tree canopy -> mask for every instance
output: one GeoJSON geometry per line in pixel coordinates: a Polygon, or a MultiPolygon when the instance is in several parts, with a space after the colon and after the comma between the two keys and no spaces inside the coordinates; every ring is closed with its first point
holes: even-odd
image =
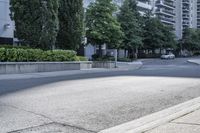
{"type": "Polygon", "coordinates": [[[11,8],[10,6],[11,12],[11,19],[15,21],[16,37],[25,43],[35,48],[50,49],[54,47],[58,30],[58,1],[56,0],[11,0],[10,2],[11,8]]]}
{"type": "Polygon", "coordinates": [[[189,50],[189,51],[200,50],[200,30],[191,28],[186,28],[184,31],[182,40],[183,46],[183,48],[189,50]]]}
{"type": "Polygon", "coordinates": [[[82,38],[83,28],[83,15],[84,11],[83,6],[83,0],[60,0],[59,3],[59,14],[58,12],[59,20],[59,25],[60,29],[59,30],[56,44],[58,48],[65,49],[69,49],[76,50],[80,47],[82,38]]]}
{"type": "Polygon", "coordinates": [[[137,9],[137,4],[135,0],[125,0],[121,8],[120,7],[120,12],[118,16],[118,19],[121,24],[122,30],[124,33],[125,34],[123,40],[123,44],[122,46],[126,49],[132,49],[130,50],[136,49],[142,46],[143,42],[142,34],[142,30],[141,26],[139,22],[140,22],[140,15],[137,9]]]}
{"type": "Polygon", "coordinates": [[[154,17],[152,17],[146,16],[145,20],[144,31],[144,47],[145,49],[149,49],[154,50],[160,48],[158,49],[167,48],[176,48],[176,44],[175,35],[173,30],[172,27],[167,26],[162,23],[158,18],[154,17]]]}
{"type": "Polygon", "coordinates": [[[123,35],[123,32],[121,31],[121,27],[114,14],[116,10],[116,6],[117,5],[113,4],[112,0],[96,0],[96,2],[90,4],[87,10],[86,15],[86,35],[90,43],[96,45],[101,45],[106,44],[111,48],[117,48],[121,42],[121,39],[123,35]]]}

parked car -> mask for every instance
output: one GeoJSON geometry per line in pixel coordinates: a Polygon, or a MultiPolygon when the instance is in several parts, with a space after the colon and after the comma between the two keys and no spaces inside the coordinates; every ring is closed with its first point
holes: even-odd
{"type": "Polygon", "coordinates": [[[162,54],[161,59],[175,59],[175,55],[171,53],[163,55],[162,54]]]}

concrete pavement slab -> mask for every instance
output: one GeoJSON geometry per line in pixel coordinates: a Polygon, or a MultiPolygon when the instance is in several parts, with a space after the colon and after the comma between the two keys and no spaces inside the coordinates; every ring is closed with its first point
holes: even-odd
{"type": "Polygon", "coordinates": [[[11,132],[14,133],[93,133],[95,132],[89,131],[87,131],[80,129],[75,128],[71,126],[66,126],[61,124],[55,123],[52,123],[44,125],[31,128],[29,128],[22,130],[11,132]]]}
{"type": "Polygon", "coordinates": [[[166,100],[167,98],[172,99],[173,102],[176,102],[176,93],[180,96],[181,92],[190,91],[191,93],[191,87],[198,88],[199,84],[199,79],[177,78],[146,77],[124,76],[118,77],[98,78],[70,81],[64,81],[42,85],[37,86],[5,95],[0,97],[0,101],[4,102],[4,103],[35,112],[47,116],[52,119],[56,122],[61,123],[69,123],[78,127],[82,127],[89,130],[95,131],[99,131],[106,128],[115,126],[142,116],[149,114],[149,112],[154,112],[154,109],[158,109],[161,110],[167,106],[171,105],[176,104],[166,100]],[[187,87],[190,87],[189,91],[187,87]],[[178,86],[183,86],[181,88],[178,86]],[[159,87],[164,86],[166,87],[159,87]]]}
{"type": "MultiPolygon", "coordinates": [[[[191,112],[200,108],[200,97],[195,99],[194,99],[181,104],[175,106],[164,110],[138,119],[121,125],[107,129],[101,131],[100,133],[142,133],[147,131],[164,124],[169,122],[191,112]]],[[[160,131],[159,133],[161,133],[160,131]]]]}
{"type": "Polygon", "coordinates": [[[144,133],[200,133],[200,125],[192,125],[182,124],[170,123],[165,125],[164,125],[150,131],[144,133]]]}
{"type": "Polygon", "coordinates": [[[0,104],[0,132],[3,133],[9,132],[22,129],[45,124],[51,122],[50,120],[39,115],[17,108],[11,106],[3,105],[5,104],[0,104]]]}
{"type": "Polygon", "coordinates": [[[199,124],[200,126],[200,110],[198,110],[185,116],[180,118],[173,121],[171,122],[178,123],[186,123],[195,124],[199,124]]]}

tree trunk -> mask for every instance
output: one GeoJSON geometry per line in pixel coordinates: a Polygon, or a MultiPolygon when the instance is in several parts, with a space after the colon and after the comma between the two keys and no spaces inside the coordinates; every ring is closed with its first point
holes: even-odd
{"type": "Polygon", "coordinates": [[[102,46],[103,45],[99,44],[99,49],[98,53],[99,57],[102,57],[102,46]]]}
{"type": "Polygon", "coordinates": [[[138,59],[138,47],[136,47],[135,50],[135,59],[138,59]]]}

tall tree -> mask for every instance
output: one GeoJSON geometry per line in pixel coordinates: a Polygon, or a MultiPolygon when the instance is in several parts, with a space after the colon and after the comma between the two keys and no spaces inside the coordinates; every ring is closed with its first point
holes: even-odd
{"type": "Polygon", "coordinates": [[[17,38],[21,40],[32,47],[37,48],[47,49],[51,49],[54,47],[58,30],[58,0],[11,0],[10,2],[11,8],[10,6],[11,12],[11,17],[15,22],[16,34],[17,38]]]}
{"type": "Polygon", "coordinates": [[[132,54],[133,52],[134,50],[135,52],[135,58],[137,58],[138,52],[138,48],[142,46],[143,43],[142,38],[142,30],[141,26],[139,22],[140,22],[140,17],[139,13],[137,9],[137,2],[134,0],[125,0],[123,5],[120,9],[120,12],[118,16],[118,19],[121,24],[123,31],[125,35],[123,39],[124,47],[125,49],[129,49],[129,52],[130,50],[132,54]]]}
{"type": "Polygon", "coordinates": [[[59,15],[59,26],[60,28],[58,33],[57,42],[56,44],[58,48],[67,49],[77,50],[80,47],[82,38],[83,28],[83,12],[84,14],[83,5],[83,0],[60,0],[59,15]]]}
{"type": "Polygon", "coordinates": [[[169,26],[163,25],[163,30],[162,31],[164,35],[163,42],[163,46],[162,44],[161,49],[163,48],[167,49],[165,48],[169,48],[176,49],[177,47],[178,42],[177,42],[175,34],[173,28],[169,26]]]}
{"type": "Polygon", "coordinates": [[[195,29],[190,28],[186,28],[183,33],[183,36],[182,40],[183,44],[183,48],[188,50],[191,51],[199,50],[200,48],[200,31],[195,29]]]}
{"type": "Polygon", "coordinates": [[[153,51],[156,49],[161,48],[164,42],[163,41],[165,37],[164,33],[163,32],[163,25],[158,18],[147,17],[147,20],[145,20],[144,33],[144,47],[145,49],[149,49],[153,51]]]}
{"type": "Polygon", "coordinates": [[[102,50],[101,46],[106,43],[108,47],[116,48],[120,45],[122,36],[123,36],[123,32],[121,31],[121,27],[117,20],[116,16],[114,14],[116,10],[116,6],[117,5],[113,4],[112,0],[96,0],[96,2],[90,4],[87,10],[86,15],[86,35],[88,39],[88,40],[91,44],[98,45],[99,47],[99,56],[102,56],[102,50]]]}

